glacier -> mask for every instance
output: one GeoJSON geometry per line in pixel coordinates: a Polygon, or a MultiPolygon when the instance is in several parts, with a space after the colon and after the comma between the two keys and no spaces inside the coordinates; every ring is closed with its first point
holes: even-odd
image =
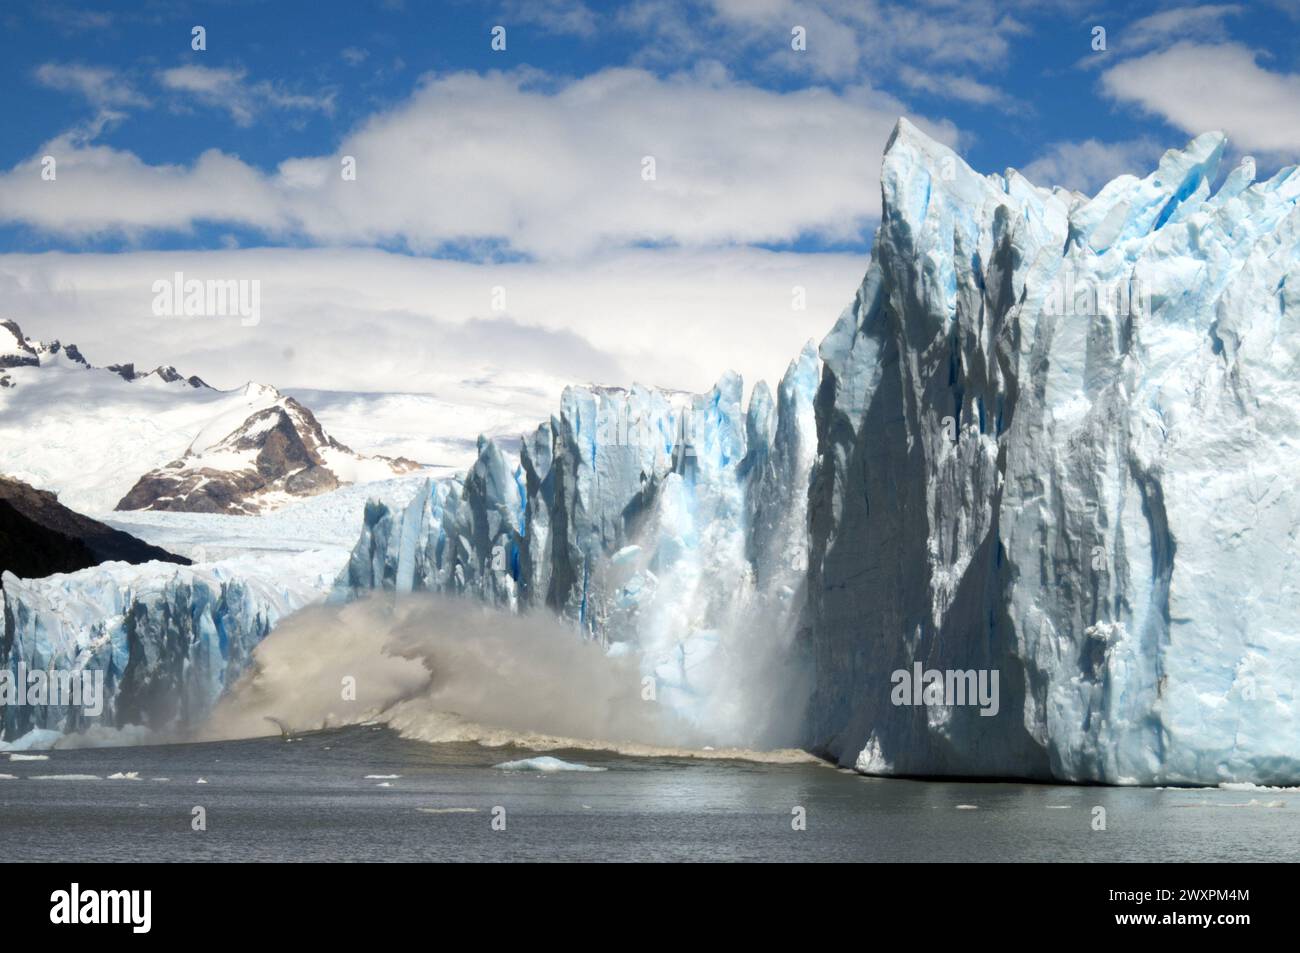
{"type": "Polygon", "coordinates": [[[215,702],[249,665],[254,648],[284,616],[326,597],[339,570],[340,555],[327,551],[240,558],[187,567],[158,561],[136,565],[111,561],[77,572],[23,580],[10,573],[3,574],[3,628],[0,632],[0,664],[15,677],[21,671],[102,673],[103,710],[93,716],[81,705],[0,705],[0,743],[20,747],[24,738],[43,737],[45,747],[60,733],[66,734],[137,726],[165,738],[202,724],[215,702]]]}
{"type": "Polygon", "coordinates": [[[1297,449],[1297,309],[1287,280],[1300,277],[1300,172],[1291,167],[1260,183],[1247,159],[1211,192],[1227,142],[1221,134],[1205,134],[1166,155],[1146,179],[1122,175],[1092,198],[1033,186],[1015,171],[983,177],[903,120],[887,148],[882,170],[884,210],[868,271],[854,301],[821,345],[824,372],[817,399],[818,459],[811,490],[808,628],[817,684],[809,710],[808,743],[861,771],[886,774],[956,774],[1138,784],[1293,783],[1300,775],[1296,685],[1300,669],[1300,609],[1295,582],[1299,504],[1288,471],[1297,449]],[[1000,717],[983,719],[971,706],[893,706],[883,681],[918,661],[939,669],[998,670],[1003,692],[1000,717]]]}
{"type": "Polygon", "coordinates": [[[793,740],[801,680],[798,653],[793,647],[807,565],[805,503],[816,443],[813,405],[820,363],[811,342],[790,365],[775,394],[759,382],[744,407],[742,379],[728,373],[705,395],[666,393],[650,388],[568,387],[558,414],[522,441],[517,465],[491,440],[480,440],[478,458],[463,479],[433,481],[404,508],[374,500],[367,506],[362,533],[333,597],[346,600],[373,589],[468,594],[511,612],[547,610],[570,620],[582,637],[599,640],[610,654],[635,653],[645,676],[646,697],[731,745],[779,745],[793,740]]]}
{"type": "Polygon", "coordinates": [[[1247,158],[1213,191],[1227,140],[1210,133],[1166,154],[1148,177],[1120,176],[1094,196],[1037,187],[1014,170],[984,176],[901,119],[882,161],[883,214],[863,283],[814,356],[804,351],[773,398],[760,383],[742,415],[740,380],[728,375],[709,394],[687,399],[646,389],[570,388],[558,415],[526,439],[514,470],[490,441],[464,482],[433,485],[403,512],[375,501],[336,597],[372,588],[469,592],[514,612],[546,607],[616,654],[633,653],[672,709],[729,738],[793,731],[798,743],[866,774],[1003,777],[1123,784],[1295,783],[1300,777],[1300,610],[1294,578],[1299,510],[1286,467],[1296,451],[1297,308],[1286,285],[1300,266],[1300,173],[1290,167],[1259,183],[1247,158]],[[995,673],[1001,694],[994,717],[970,704],[899,705],[891,693],[893,675],[918,665],[941,672],[995,673]],[[745,692],[767,692],[766,707],[782,712],[775,729],[745,692]],[[770,675],[811,680],[807,701],[770,675]]]}
{"type": "MultiPolygon", "coordinates": [[[[774,390],[727,373],[705,394],[589,386],[568,387],[554,416],[521,439],[517,454],[486,438],[463,476],[430,480],[412,497],[369,500],[345,567],[246,569],[247,581],[170,567],[166,581],[99,568],[59,580],[5,580],[5,629],[0,664],[103,665],[118,691],[112,717],[201,718],[278,618],[313,600],[351,600],[375,591],[458,593],[510,612],[554,612],[611,655],[636,658],[647,696],[722,745],[799,745],[868,775],[965,776],[1151,785],[1300,782],[1300,602],[1295,584],[1300,508],[1288,467],[1297,458],[1300,253],[1300,171],[1289,167],[1260,182],[1249,158],[1218,180],[1227,140],[1212,132],[1166,154],[1147,177],[1119,176],[1093,197],[1034,185],[1014,170],[984,176],[901,119],[881,164],[882,214],[863,283],[819,347],[805,347],[774,390]],[[994,704],[900,704],[892,691],[898,672],[976,673],[1000,693],[994,704]]],[[[67,726],[68,713],[48,712],[3,732],[67,726]]]]}

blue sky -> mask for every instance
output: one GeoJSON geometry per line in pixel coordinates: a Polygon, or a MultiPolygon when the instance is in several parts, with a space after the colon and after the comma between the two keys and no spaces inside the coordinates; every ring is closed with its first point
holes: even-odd
{"type": "MultiPolygon", "coordinates": [[[[810,313],[771,338],[765,369],[799,337],[818,337],[853,291],[879,215],[879,154],[896,116],[907,115],[982,171],[1019,167],[1035,181],[1093,191],[1115,173],[1149,171],[1162,151],[1212,127],[1229,132],[1236,155],[1254,154],[1264,175],[1300,156],[1300,2],[1237,4],[1132,4],[747,0],[649,0],[620,4],[557,0],[478,2],[256,2],[90,4],[60,1],[6,4],[0,55],[0,284],[35,321],[80,329],[91,306],[115,317],[118,338],[161,347],[143,319],[87,276],[164,267],[158,252],[188,253],[193,267],[253,261],[287,270],[282,288],[321,281],[315,264],[342,249],[372,252],[375,268],[340,291],[385,312],[421,310],[374,299],[393,258],[414,258],[472,285],[570,274],[576,284],[510,309],[509,321],[580,337],[601,354],[599,374],[650,372],[675,384],[702,385],[705,363],[608,332],[608,325],[645,320],[616,300],[591,300],[581,275],[623,267],[651,287],[658,266],[666,302],[714,301],[717,286],[768,278],[774,298],[805,274],[816,291],[810,313]],[[561,315],[567,294],[602,316],[586,324],[561,315]],[[77,300],[42,304],[34,295],[70,286],[77,300]],[[337,171],[343,155],[357,158],[357,181],[343,183],[337,171]],[[59,162],[56,182],[39,178],[45,154],[59,162]],[[195,24],[206,30],[206,51],[190,48],[195,24]],[[506,27],[506,50],[490,47],[495,25],[506,27]],[[790,48],[796,26],[806,29],[806,50],[790,48]],[[657,162],[653,183],[642,176],[645,155],[657,162]],[[1096,27],[1105,28],[1106,51],[1094,50],[1096,27]]],[[[447,324],[482,319],[473,291],[440,284],[423,308],[429,321],[447,324]]],[[[210,362],[220,350],[208,336],[166,342],[210,362]]],[[[734,346],[740,313],[712,319],[716,340],[734,346]]],[[[238,362],[257,349],[245,340],[224,357],[238,362]]]]}

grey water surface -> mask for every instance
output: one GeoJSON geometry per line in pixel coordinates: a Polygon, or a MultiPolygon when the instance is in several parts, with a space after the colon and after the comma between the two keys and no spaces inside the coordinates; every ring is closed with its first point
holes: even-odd
{"type": "Polygon", "coordinates": [[[538,753],[466,744],[433,745],[405,740],[383,727],[352,727],[299,736],[184,745],[50,751],[47,760],[14,760],[0,753],[0,798],[0,862],[53,861],[1178,861],[1300,861],[1300,792],[1138,789],[864,778],[820,764],[771,764],[679,758],[634,758],[605,753],[558,751],[547,754],[604,771],[547,773],[502,770],[495,765],[538,753]],[[193,830],[195,807],[202,807],[207,830],[193,830]],[[1105,808],[1105,830],[1095,830],[1095,807],[1105,808]],[[504,830],[494,830],[493,819],[504,816],[504,830]],[[131,772],[140,780],[108,778],[131,772]]]}

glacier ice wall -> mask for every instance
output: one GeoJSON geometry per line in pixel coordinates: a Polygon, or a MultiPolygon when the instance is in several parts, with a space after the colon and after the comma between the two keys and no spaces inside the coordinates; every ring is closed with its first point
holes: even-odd
{"type": "Polygon", "coordinates": [[[113,562],[72,573],[27,580],[5,573],[3,581],[4,618],[0,638],[0,664],[16,683],[19,672],[103,672],[103,711],[92,717],[84,707],[54,705],[0,705],[0,739],[13,740],[36,728],[67,732],[137,725],[167,733],[199,725],[227,687],[246,669],[255,647],[283,617],[326,596],[338,572],[338,555],[325,551],[302,554],[247,557],[191,567],[156,562],[137,565],[113,562]]]}
{"type": "Polygon", "coordinates": [[[792,644],[799,616],[806,565],[806,508],[808,479],[815,453],[814,399],[820,366],[811,343],[791,364],[774,396],[764,383],[757,384],[745,409],[741,378],[729,373],[706,395],[685,395],[635,386],[629,390],[585,387],[566,388],[559,413],[523,441],[515,468],[492,440],[480,440],[478,459],[463,480],[434,481],[403,510],[375,500],[367,507],[364,530],[335,593],[341,599],[369,589],[467,593],[511,611],[548,610],[570,620],[585,637],[600,640],[611,654],[633,653],[639,658],[652,699],[728,744],[782,743],[794,739],[805,690],[792,644]]]}
{"type": "Polygon", "coordinates": [[[1260,183],[1248,159],[1211,195],[1225,138],[1210,133],[1167,155],[1145,180],[1123,175],[1092,198],[1034,187],[1015,172],[984,177],[902,120],[887,149],[882,171],[883,215],[866,278],[820,350],[825,366],[816,406],[819,447],[810,500],[809,636],[816,681],[807,740],[844,763],[874,773],[997,775],[1124,783],[1294,782],[1300,778],[1300,610],[1296,579],[1300,507],[1290,470],[1300,439],[1300,307],[1294,289],[1300,279],[1300,172],[1291,167],[1260,183]],[[986,718],[975,707],[893,705],[890,674],[920,661],[926,668],[1000,671],[1001,712],[986,718]]]}

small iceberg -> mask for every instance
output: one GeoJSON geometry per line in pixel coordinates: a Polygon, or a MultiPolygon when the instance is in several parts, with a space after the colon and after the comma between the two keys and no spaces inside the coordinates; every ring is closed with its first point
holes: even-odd
{"type": "Polygon", "coordinates": [[[30,755],[32,754],[11,753],[8,757],[11,762],[28,761],[44,761],[49,760],[49,756],[42,754],[30,755]]]}
{"type": "Polygon", "coordinates": [[[564,771],[585,772],[595,772],[608,770],[607,768],[568,762],[549,756],[541,756],[519,760],[507,762],[494,766],[499,769],[517,771],[533,771],[551,773],[564,771]]]}
{"type": "Polygon", "coordinates": [[[109,775],[108,780],[140,780],[139,773],[136,771],[129,771],[125,772],[117,772],[109,775]]]}

